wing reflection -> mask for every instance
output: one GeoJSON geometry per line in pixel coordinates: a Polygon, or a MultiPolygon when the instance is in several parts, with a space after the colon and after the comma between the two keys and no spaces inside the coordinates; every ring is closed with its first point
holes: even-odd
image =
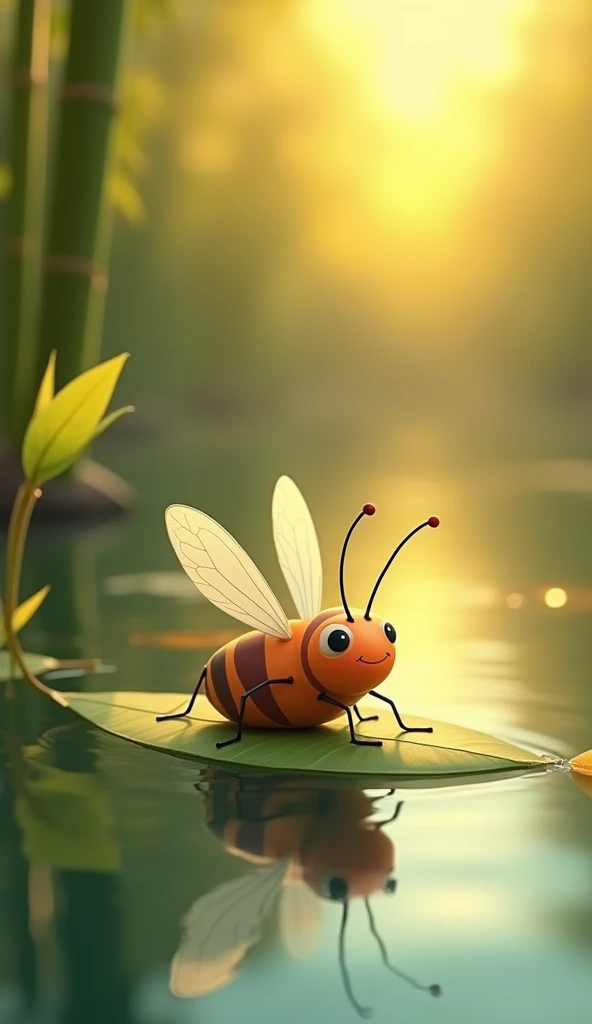
{"type": "Polygon", "coordinates": [[[322,899],[341,904],[342,916],[338,939],[338,958],[344,990],[352,1006],[361,1018],[371,1016],[371,1010],[356,999],[350,978],[346,954],[348,916],[352,898],[365,903],[369,930],[376,942],[384,967],[406,982],[435,996],[441,994],[439,985],[422,985],[392,964],[379,930],[370,901],[375,893],[395,894],[395,847],[382,827],[396,820],[403,806],[392,789],[375,798],[360,789],[307,788],[300,780],[260,775],[236,776],[210,768],[196,787],[205,800],[207,826],[229,853],[253,864],[255,868],[242,878],[222,884],[193,903],[183,921],[183,934],[170,968],[170,987],[172,994],[185,999],[217,991],[233,982],[248,951],[259,942],[266,917],[276,912],[283,947],[293,956],[306,956],[314,949],[322,899]]]}

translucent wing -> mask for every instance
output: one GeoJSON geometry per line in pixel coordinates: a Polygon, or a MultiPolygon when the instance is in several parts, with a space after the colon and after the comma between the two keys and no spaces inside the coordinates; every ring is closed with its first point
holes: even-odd
{"type": "Polygon", "coordinates": [[[267,634],[283,639],[290,639],[292,635],[286,615],[267,583],[248,555],[225,529],[204,513],[184,505],[173,505],[166,509],[165,520],[169,538],[183,568],[200,592],[213,604],[234,617],[267,634]]]}
{"type": "Polygon", "coordinates": [[[198,899],[191,907],[183,921],[184,932],[178,949],[171,964],[169,979],[169,988],[173,995],[182,998],[192,998],[218,990],[232,981],[246,953],[260,938],[263,922],[280,890],[287,866],[285,862],[276,862],[270,867],[263,868],[245,877],[225,883],[198,899]]]}
{"type": "Polygon", "coordinates": [[[288,885],[283,889],[279,908],[279,927],[283,946],[292,956],[299,959],[311,955],[317,943],[320,914],[320,903],[318,898],[308,885],[303,882],[288,885]]]}
{"type": "Polygon", "coordinates": [[[302,619],[312,618],[321,611],[322,591],[322,566],[320,550],[313,521],[305,500],[294,482],[288,476],[281,476],[277,482],[272,500],[272,515],[274,539],[279,563],[295,604],[302,619]]]}

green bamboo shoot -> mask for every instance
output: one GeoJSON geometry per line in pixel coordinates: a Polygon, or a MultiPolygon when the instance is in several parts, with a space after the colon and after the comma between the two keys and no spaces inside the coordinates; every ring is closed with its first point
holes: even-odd
{"type": "MultiPolygon", "coordinates": [[[[105,246],[105,235],[110,216],[106,187],[112,151],[114,119],[117,113],[120,74],[129,37],[134,0],[72,0],[70,42],[59,117],[56,170],[44,274],[38,358],[36,373],[39,382],[53,348],[59,351],[59,386],[96,361],[97,352],[89,345],[91,318],[97,315],[97,304],[104,300],[107,284],[106,268],[96,265],[100,247],[106,260],[109,246],[105,246]]],[[[92,332],[95,349],[97,344],[97,332],[92,332]]]]}
{"type": "Polygon", "coordinates": [[[17,444],[30,412],[29,399],[34,389],[31,380],[36,369],[35,337],[45,184],[48,103],[47,86],[49,56],[50,0],[20,0],[16,17],[16,31],[12,69],[12,97],[10,140],[10,156],[12,187],[8,205],[8,226],[6,242],[6,276],[2,331],[5,362],[4,366],[1,422],[3,433],[17,444]]]}

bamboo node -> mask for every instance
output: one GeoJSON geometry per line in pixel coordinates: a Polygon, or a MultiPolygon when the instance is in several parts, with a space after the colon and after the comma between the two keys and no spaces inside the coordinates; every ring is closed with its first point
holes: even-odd
{"type": "Polygon", "coordinates": [[[36,247],[35,240],[25,235],[21,236],[14,236],[9,236],[6,240],[6,250],[9,255],[16,256],[24,256],[32,252],[36,247]]]}
{"type": "Polygon", "coordinates": [[[108,288],[108,277],[106,273],[95,265],[88,259],[68,254],[56,254],[47,257],[44,264],[46,273],[53,273],[78,276],[87,279],[94,290],[100,293],[105,293],[108,288]]]}
{"type": "Polygon", "coordinates": [[[14,70],[11,80],[13,88],[30,88],[45,85],[47,81],[47,75],[30,67],[24,67],[14,70]]]}
{"type": "Polygon", "coordinates": [[[99,84],[91,82],[70,82],[64,88],[62,92],[62,100],[67,102],[70,101],[87,101],[96,102],[108,107],[116,116],[120,111],[120,104],[116,96],[113,91],[99,84]]]}

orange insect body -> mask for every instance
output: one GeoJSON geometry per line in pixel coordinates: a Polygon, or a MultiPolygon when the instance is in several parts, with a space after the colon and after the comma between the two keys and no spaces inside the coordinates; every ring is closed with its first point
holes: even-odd
{"type": "Polygon", "coordinates": [[[309,621],[290,620],[292,639],[282,640],[254,631],[235,639],[217,651],[207,663],[205,681],[206,695],[218,712],[231,721],[238,721],[241,696],[266,679],[294,678],[293,686],[266,687],[258,691],[245,703],[244,725],[262,728],[297,728],[317,726],[343,715],[343,708],[319,700],[319,694],[324,692],[351,707],[388,677],[395,661],[396,649],[386,636],[382,619],[365,620],[362,611],[353,610],[354,622],[348,621],[343,609],[325,610],[309,621]],[[319,645],[320,634],[332,626],[349,628],[354,637],[346,651],[338,657],[326,657],[319,645]]]}
{"type": "Polygon", "coordinates": [[[364,611],[350,611],[345,594],[344,570],[347,547],[355,527],[366,516],[374,516],[375,506],[366,503],[346,533],[340,558],[339,577],[342,607],[321,611],[322,565],[314,524],[302,495],[290,479],[282,476],[276,485],[272,507],[274,538],[282,570],[301,618],[289,620],[265,579],[238,543],[216,522],[198,510],[180,504],[168,507],[165,516],[169,538],[184,569],[201,593],[216,606],[256,629],[220,648],[207,663],[186,709],[161,718],[182,718],[190,712],[203,683],[207,698],[221,715],[238,725],[235,737],[216,744],[218,748],[241,740],[243,726],[273,729],[314,727],[332,720],[346,712],[352,744],[382,746],[382,741],[357,738],[350,708],[363,720],[356,703],[368,693],[389,704],[402,731],[432,732],[431,728],[407,729],[392,700],[374,690],[386,679],[395,661],[396,630],[391,623],[371,617],[372,604],[382,580],[399,551],[421,528],[439,526],[439,520],[433,516],[415,528],[399,543],[379,574],[364,611]]]}

